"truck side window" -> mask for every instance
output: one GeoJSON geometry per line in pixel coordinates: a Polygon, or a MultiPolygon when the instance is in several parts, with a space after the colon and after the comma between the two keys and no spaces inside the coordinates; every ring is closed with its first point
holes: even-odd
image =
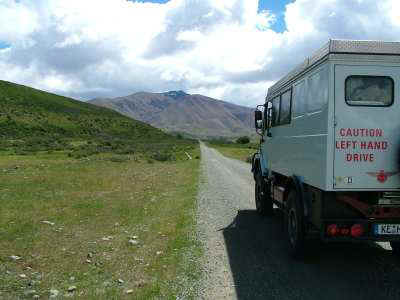
{"type": "Polygon", "coordinates": [[[389,106],[393,103],[394,97],[394,83],[392,78],[385,76],[350,76],[346,78],[345,85],[345,98],[346,102],[350,105],[361,106],[389,106]]]}
{"type": "Polygon", "coordinates": [[[308,86],[308,112],[314,112],[322,110],[323,106],[328,102],[328,86],[329,72],[328,74],[329,69],[325,66],[316,73],[309,77],[308,86]]]}
{"type": "Polygon", "coordinates": [[[281,95],[281,99],[280,116],[279,125],[281,125],[290,124],[291,118],[291,89],[281,95]]]}
{"type": "Polygon", "coordinates": [[[275,97],[272,102],[273,107],[272,124],[273,127],[279,125],[279,121],[280,107],[280,96],[276,97],[275,97]]]}
{"type": "Polygon", "coordinates": [[[294,84],[292,98],[293,98],[292,102],[292,106],[293,116],[294,118],[302,116],[307,112],[307,106],[306,95],[305,90],[306,92],[305,85],[306,81],[302,79],[302,81],[295,85],[294,84]]]}

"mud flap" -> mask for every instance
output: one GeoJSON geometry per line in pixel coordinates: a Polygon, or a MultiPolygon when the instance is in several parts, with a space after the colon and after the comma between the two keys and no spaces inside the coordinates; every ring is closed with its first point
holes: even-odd
{"type": "Polygon", "coordinates": [[[304,210],[304,214],[305,220],[308,223],[312,222],[311,221],[312,211],[312,207],[311,200],[306,192],[305,193],[303,182],[301,178],[301,177],[294,175],[292,177],[296,190],[298,196],[299,195],[300,200],[302,206],[304,210]]]}
{"type": "Polygon", "coordinates": [[[253,154],[252,159],[252,165],[251,172],[253,173],[253,177],[255,181],[256,179],[256,175],[259,169],[261,169],[260,164],[260,156],[259,152],[257,152],[253,154]]]}

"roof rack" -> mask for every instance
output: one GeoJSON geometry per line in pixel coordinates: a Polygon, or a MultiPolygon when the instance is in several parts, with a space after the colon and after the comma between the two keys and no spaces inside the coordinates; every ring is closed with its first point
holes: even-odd
{"type": "Polygon", "coordinates": [[[306,58],[302,63],[268,89],[268,96],[274,93],[291,80],[298,75],[316,64],[329,54],[357,54],[400,55],[400,42],[369,41],[351,40],[346,40],[330,39],[325,45],[311,56],[306,58]]]}

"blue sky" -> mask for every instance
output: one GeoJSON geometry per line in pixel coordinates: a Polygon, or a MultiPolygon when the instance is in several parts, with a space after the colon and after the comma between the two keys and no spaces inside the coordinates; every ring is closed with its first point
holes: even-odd
{"type": "MultiPolygon", "coordinates": [[[[274,25],[273,23],[272,29],[277,32],[282,32],[286,29],[284,19],[284,12],[285,6],[289,3],[294,2],[294,0],[259,0],[259,11],[266,10],[271,11],[276,17],[276,21],[274,25]]],[[[140,2],[166,3],[170,0],[140,0],[140,2]]]]}
{"type": "Polygon", "coordinates": [[[8,48],[10,45],[0,40],[0,49],[8,48]]]}
{"type": "Polygon", "coordinates": [[[289,3],[293,2],[293,0],[263,0],[259,1],[259,10],[268,10],[275,14],[277,19],[275,23],[272,27],[273,30],[278,32],[282,32],[286,29],[284,19],[284,14],[285,6],[289,3]]]}

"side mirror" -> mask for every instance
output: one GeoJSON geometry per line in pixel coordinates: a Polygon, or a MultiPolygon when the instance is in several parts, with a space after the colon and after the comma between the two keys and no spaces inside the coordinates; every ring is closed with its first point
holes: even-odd
{"type": "Polygon", "coordinates": [[[254,112],[255,118],[255,128],[257,129],[261,129],[262,127],[262,111],[257,110],[254,112]]]}
{"type": "Polygon", "coordinates": [[[270,131],[270,128],[272,124],[273,111],[273,107],[272,102],[267,102],[266,109],[266,116],[267,120],[266,129],[266,133],[267,137],[272,137],[272,135],[270,131]]]}

